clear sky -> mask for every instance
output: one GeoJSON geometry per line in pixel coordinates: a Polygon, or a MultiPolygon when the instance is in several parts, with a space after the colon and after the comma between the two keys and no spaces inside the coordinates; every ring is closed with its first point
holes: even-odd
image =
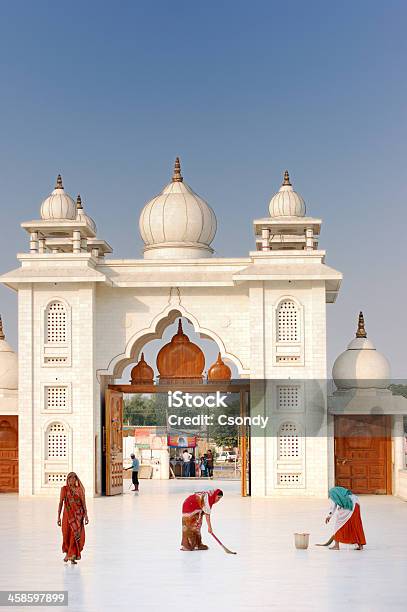
{"type": "MultiPolygon", "coordinates": [[[[345,274],[337,304],[328,306],[328,352],[330,365],[354,335],[359,308],[364,310],[369,337],[391,362],[393,377],[405,377],[407,346],[406,304],[407,150],[406,108],[407,4],[403,1],[314,2],[224,1],[79,2],[15,1],[0,4],[1,92],[0,99],[1,273],[17,267],[15,252],[28,250],[28,237],[19,226],[20,222],[39,217],[40,203],[53,187],[58,171],[63,175],[65,188],[73,196],[80,192],[86,209],[96,220],[100,236],[113,245],[115,257],[136,258],[142,254],[137,220],[144,204],[169,180],[175,155],[180,155],[185,180],[214,207],[219,222],[214,244],[217,256],[246,256],[254,247],[252,219],[267,215],[269,199],[279,187],[283,171],[288,168],[295,188],[306,200],[308,214],[324,218],[320,247],[327,249],[327,263],[345,274]]],[[[1,287],[0,304],[9,341],[16,347],[16,294],[1,287]]]]}

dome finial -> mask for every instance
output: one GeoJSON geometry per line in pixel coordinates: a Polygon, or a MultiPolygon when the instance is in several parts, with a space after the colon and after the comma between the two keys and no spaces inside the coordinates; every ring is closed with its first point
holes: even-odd
{"type": "Polygon", "coordinates": [[[61,174],[58,174],[56,182],[55,189],[64,189],[63,186],[61,174]]]}
{"type": "Polygon", "coordinates": [[[282,184],[285,185],[291,186],[291,184],[288,170],[285,170],[284,175],[284,179],[282,184]]]}
{"type": "Polygon", "coordinates": [[[367,338],[367,334],[365,328],[363,312],[361,311],[360,310],[358,321],[358,328],[356,333],[356,337],[359,338],[367,338]]]}
{"type": "Polygon", "coordinates": [[[0,314],[0,340],[5,340],[5,336],[3,328],[2,318],[0,314]]]}
{"type": "Polygon", "coordinates": [[[79,210],[83,209],[82,202],[80,194],[79,193],[77,197],[76,204],[77,210],[79,210]]]}
{"type": "Polygon", "coordinates": [[[182,321],[183,320],[179,319],[178,324],[178,332],[176,333],[180,334],[183,334],[182,321]]]}
{"type": "Polygon", "coordinates": [[[181,174],[181,170],[180,161],[179,157],[176,157],[174,166],[174,170],[172,180],[172,182],[183,182],[183,178],[181,174]]]}

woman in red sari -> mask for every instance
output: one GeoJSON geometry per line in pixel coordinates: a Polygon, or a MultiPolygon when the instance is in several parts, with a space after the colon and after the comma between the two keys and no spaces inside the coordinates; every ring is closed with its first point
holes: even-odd
{"type": "Polygon", "coordinates": [[[85,490],[79,478],[76,473],[72,472],[67,475],[66,485],[61,488],[60,500],[58,510],[58,518],[57,522],[58,526],[62,526],[63,541],[62,546],[62,550],[65,554],[64,563],[70,560],[73,565],[81,558],[81,552],[84,546],[85,540],[85,532],[84,525],[89,523],[87,512],[85,496],[85,490]],[[61,523],[61,515],[62,507],[64,508],[61,523]]]}
{"type": "Polygon", "coordinates": [[[213,490],[195,493],[186,498],[182,507],[182,538],[181,551],[207,550],[209,546],[203,545],[201,537],[201,531],[203,516],[205,515],[209,533],[212,533],[212,529],[210,516],[213,505],[222,499],[224,493],[219,489],[213,489],[213,490]]]}
{"type": "Polygon", "coordinates": [[[361,517],[359,499],[351,491],[343,487],[337,486],[330,489],[328,494],[331,501],[331,507],[328,515],[325,520],[327,524],[334,516],[334,534],[330,540],[334,540],[334,544],[330,550],[339,550],[339,543],[351,544],[355,544],[357,550],[363,550],[366,541],[361,517]]]}

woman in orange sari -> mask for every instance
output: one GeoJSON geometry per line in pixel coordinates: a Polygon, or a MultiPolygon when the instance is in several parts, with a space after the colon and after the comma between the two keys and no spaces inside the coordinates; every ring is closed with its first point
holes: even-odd
{"type": "Polygon", "coordinates": [[[84,525],[89,523],[87,512],[85,496],[85,490],[79,478],[76,473],[70,472],[67,476],[66,485],[61,488],[60,500],[58,510],[58,518],[57,522],[58,526],[62,526],[63,541],[62,546],[62,550],[65,554],[64,562],[71,561],[72,564],[76,564],[77,560],[81,558],[81,552],[84,546],[85,540],[85,532],[84,525]],[[61,523],[61,515],[62,507],[64,508],[61,523]]]}
{"type": "Polygon", "coordinates": [[[214,489],[207,491],[194,493],[184,500],[182,508],[182,538],[181,551],[207,550],[209,546],[203,545],[201,537],[201,531],[203,516],[205,515],[209,533],[212,533],[212,529],[210,516],[213,505],[222,499],[224,493],[219,489],[214,489]]]}

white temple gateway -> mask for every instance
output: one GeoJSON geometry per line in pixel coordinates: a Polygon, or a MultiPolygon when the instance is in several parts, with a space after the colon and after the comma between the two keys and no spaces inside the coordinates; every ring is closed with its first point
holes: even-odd
{"type": "Polygon", "coordinates": [[[105,257],[113,252],[108,243],[98,236],[95,223],[85,212],[79,195],[76,202],[66,193],[59,175],[54,191],[41,204],[40,219],[21,223],[29,235],[29,252],[17,255],[21,267],[2,276],[0,281],[18,293],[19,345],[17,392],[17,359],[0,331],[0,491],[19,491],[20,495],[55,495],[71,469],[79,473],[89,495],[122,493],[122,392],[164,392],[176,389],[233,391],[240,394],[242,412],[248,414],[247,397],[253,413],[270,416],[266,434],[246,428],[240,432],[243,457],[242,493],[257,496],[326,496],[328,488],[336,482],[361,493],[395,494],[407,499],[404,435],[407,400],[388,391],[390,375],[388,363],[367,338],[361,315],[356,337],[335,363],[333,374],[337,388],[330,396],[327,392],[326,333],[326,304],[335,302],[343,275],[325,264],[325,251],[318,248],[321,220],[306,215],[305,201],[294,190],[287,171],[278,193],[270,201],[269,216],[254,221],[255,250],[242,258],[214,258],[211,245],[216,232],[216,215],[209,205],[184,182],[177,158],[171,182],[141,210],[140,231],[145,245],[143,259],[126,260],[105,257]],[[143,349],[151,340],[161,338],[167,326],[182,318],[189,320],[199,337],[213,340],[221,356],[215,364],[206,363],[201,350],[191,342],[181,327],[157,359],[159,379],[142,357],[143,349]],[[122,385],[122,373],[131,364],[135,364],[130,385],[122,385]],[[232,382],[228,363],[239,375],[232,382]]]}

